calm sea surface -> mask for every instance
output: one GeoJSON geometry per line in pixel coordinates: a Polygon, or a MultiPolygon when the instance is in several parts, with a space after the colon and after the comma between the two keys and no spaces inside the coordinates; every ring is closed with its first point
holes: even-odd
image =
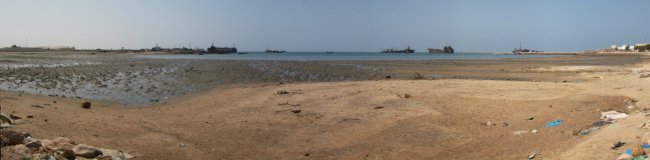
{"type": "Polygon", "coordinates": [[[488,59],[511,58],[538,58],[551,57],[555,55],[495,55],[491,53],[465,53],[443,54],[417,53],[408,54],[390,53],[362,52],[337,52],[330,54],[322,52],[297,52],[275,53],[253,52],[243,52],[245,53],[233,54],[206,54],[202,55],[194,54],[157,55],[151,55],[137,56],[140,58],[171,59],[202,59],[225,60],[271,60],[294,61],[342,61],[351,60],[355,61],[372,60],[421,60],[444,59],[488,59]]]}

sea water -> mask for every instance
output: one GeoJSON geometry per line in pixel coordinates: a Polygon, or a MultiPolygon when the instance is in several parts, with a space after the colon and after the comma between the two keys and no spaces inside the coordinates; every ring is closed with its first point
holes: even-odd
{"type": "Polygon", "coordinates": [[[149,55],[137,56],[140,58],[171,59],[200,59],[223,60],[269,60],[292,61],[353,61],[376,60],[424,60],[447,59],[497,59],[506,58],[510,59],[525,58],[538,58],[551,57],[556,55],[497,55],[490,53],[465,53],[443,54],[422,53],[422,52],[408,54],[398,53],[387,53],[365,52],[336,52],[332,53],[316,52],[295,52],[275,53],[253,52],[242,52],[244,53],[224,54],[206,54],[202,55],[194,54],[178,54],[156,55],[149,55]]]}

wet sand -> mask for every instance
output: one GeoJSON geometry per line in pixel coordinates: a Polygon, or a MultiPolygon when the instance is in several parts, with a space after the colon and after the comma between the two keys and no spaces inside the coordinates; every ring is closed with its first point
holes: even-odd
{"type": "MultiPolygon", "coordinates": [[[[163,68],[180,64],[188,64],[165,74],[158,69],[140,77],[128,78],[121,83],[130,84],[136,80],[145,80],[142,84],[167,82],[161,77],[174,77],[173,85],[154,88],[151,95],[168,95],[167,100],[131,107],[118,100],[101,101],[93,100],[93,109],[84,109],[78,106],[82,99],[22,93],[2,86],[2,111],[20,115],[32,114],[36,117],[13,127],[44,138],[64,136],[93,145],[121,149],[141,159],[524,159],[533,151],[542,159],[565,159],[612,158],[622,151],[606,149],[614,143],[609,140],[618,138],[633,143],[648,137],[648,130],[633,129],[639,122],[648,120],[643,110],[650,107],[650,78],[641,78],[650,73],[649,57],[638,55],[616,56],[567,56],[539,59],[464,60],[335,62],[304,63],[300,62],[247,61],[203,61],[133,60],[127,55],[70,55],[74,61],[103,63],[67,66],[53,72],[43,69],[3,69],[2,74],[28,80],[34,76],[47,75],[46,79],[72,73],[108,77],[120,72],[144,72],[150,68],[163,68]],[[617,110],[632,114],[632,118],[621,121],[620,126],[602,129],[584,136],[574,134],[599,119],[601,111],[617,110]],[[557,119],[564,120],[561,126],[546,129],[545,122],[557,119]],[[627,109],[630,99],[636,100],[635,108],[627,109]],[[268,68],[255,72],[261,66],[268,68]],[[44,108],[30,107],[41,104],[44,108]],[[286,90],[289,94],[276,94],[286,90]],[[424,77],[418,79],[416,72],[424,77]],[[531,133],[534,128],[540,132],[531,133]]],[[[45,63],[68,60],[70,57],[50,60],[14,55],[0,58],[2,64],[45,63]]],[[[87,88],[108,92],[113,88],[126,89],[134,87],[102,87],[91,86],[87,88]]],[[[93,80],[68,82],[70,84],[92,84],[93,80]]],[[[60,93],[63,87],[52,87],[53,92],[60,93]]],[[[148,97],[134,94],[135,97],[148,97]]]]}

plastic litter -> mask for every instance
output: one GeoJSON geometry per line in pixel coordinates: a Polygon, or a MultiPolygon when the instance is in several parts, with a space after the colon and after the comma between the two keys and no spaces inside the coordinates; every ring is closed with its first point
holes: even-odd
{"type": "Polygon", "coordinates": [[[625,145],[625,143],[620,141],[618,141],[613,145],[614,146],[610,148],[613,150],[616,150],[624,145],[625,145]]]}
{"type": "Polygon", "coordinates": [[[555,121],[550,121],[546,123],[546,128],[556,127],[560,125],[562,122],[562,120],[553,120],[555,121]]]}
{"type": "Polygon", "coordinates": [[[601,119],[612,120],[616,120],[624,118],[626,118],[628,115],[624,113],[622,113],[615,111],[606,111],[608,112],[603,112],[602,111],[601,116],[602,114],[601,119]]]}
{"type": "Polygon", "coordinates": [[[533,153],[529,154],[528,159],[530,160],[535,158],[536,154],[536,152],[531,152],[533,153]]]}
{"type": "Polygon", "coordinates": [[[597,126],[598,127],[606,125],[612,122],[602,121],[603,120],[592,123],[592,126],[597,126]]]}

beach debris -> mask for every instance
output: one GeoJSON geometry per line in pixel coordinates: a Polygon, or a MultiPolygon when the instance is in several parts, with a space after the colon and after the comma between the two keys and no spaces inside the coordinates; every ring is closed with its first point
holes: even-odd
{"type": "Polygon", "coordinates": [[[33,118],[35,117],[31,114],[29,114],[25,117],[29,118],[33,118]]]}
{"type": "Polygon", "coordinates": [[[4,113],[0,113],[0,120],[2,123],[6,123],[13,124],[13,120],[8,117],[10,116],[6,116],[4,113]]]}
{"type": "Polygon", "coordinates": [[[641,124],[639,128],[640,129],[642,129],[646,127],[647,126],[647,122],[645,122],[641,124]]]}
{"type": "Polygon", "coordinates": [[[102,154],[102,153],[98,148],[91,146],[83,144],[79,144],[73,148],[73,151],[76,156],[86,158],[94,158],[102,154]]]}
{"type": "Polygon", "coordinates": [[[387,75],[383,78],[387,79],[391,79],[392,77],[389,75],[387,75]]]}
{"type": "Polygon", "coordinates": [[[502,123],[503,128],[504,127],[507,127],[511,125],[509,124],[511,123],[506,122],[502,123]]]}
{"type": "Polygon", "coordinates": [[[183,148],[187,146],[187,144],[181,143],[180,142],[178,146],[181,148],[183,148]]]}
{"type": "Polygon", "coordinates": [[[383,109],[385,107],[381,106],[376,106],[372,109],[383,109]]]}
{"type": "Polygon", "coordinates": [[[581,130],[577,133],[581,135],[586,135],[590,133],[592,130],[588,129],[584,129],[582,130],[581,130]]]}
{"type": "Polygon", "coordinates": [[[280,90],[279,92],[278,90],[276,94],[278,95],[289,94],[290,92],[284,90],[280,90]]]}
{"type": "Polygon", "coordinates": [[[631,149],[632,153],[631,155],[635,157],[643,155],[647,154],[646,153],[643,147],[641,146],[643,145],[638,145],[634,146],[632,150],[631,149]]]}
{"type": "Polygon", "coordinates": [[[492,126],[497,125],[495,123],[489,121],[482,123],[487,126],[492,126]]]}
{"type": "Polygon", "coordinates": [[[404,94],[404,98],[412,98],[412,95],[408,94],[404,94]]]}
{"type": "Polygon", "coordinates": [[[631,110],[632,109],[636,108],[636,102],[639,102],[635,99],[625,99],[624,101],[624,105],[626,108],[631,110]]]}
{"type": "Polygon", "coordinates": [[[530,160],[535,158],[537,153],[536,152],[532,152],[532,153],[528,155],[528,159],[530,160]]]}
{"type": "Polygon", "coordinates": [[[608,121],[604,121],[600,120],[598,121],[597,121],[593,123],[592,122],[592,126],[599,127],[612,123],[608,121]]]}
{"type": "Polygon", "coordinates": [[[91,107],[91,102],[87,101],[83,101],[85,102],[82,102],[81,107],[86,109],[90,109],[91,107]]]}
{"type": "Polygon", "coordinates": [[[628,154],[624,154],[626,153],[620,155],[615,159],[618,160],[629,160],[635,157],[631,156],[633,155],[628,154]]]}
{"type": "Polygon", "coordinates": [[[527,120],[533,120],[535,118],[532,116],[526,119],[527,120]]]}
{"type": "Polygon", "coordinates": [[[520,135],[524,133],[528,133],[530,131],[514,131],[513,134],[518,135],[520,135]]]}
{"type": "Polygon", "coordinates": [[[616,150],[621,147],[625,145],[627,143],[624,142],[618,141],[615,143],[614,144],[611,148],[612,150],[616,150]]]}
{"type": "Polygon", "coordinates": [[[606,111],[608,112],[603,112],[602,111],[601,116],[602,114],[601,119],[609,121],[612,121],[625,118],[628,116],[627,114],[618,112],[616,111],[606,111]]]}
{"type": "Polygon", "coordinates": [[[531,129],[531,133],[538,133],[538,130],[537,129],[533,129],[532,131],[531,129]]]}
{"type": "Polygon", "coordinates": [[[46,108],[44,106],[38,105],[31,105],[31,107],[40,108],[46,108]]]}
{"type": "Polygon", "coordinates": [[[550,121],[546,122],[546,128],[556,127],[560,125],[562,122],[562,120],[552,120],[554,121],[550,121]]]}

